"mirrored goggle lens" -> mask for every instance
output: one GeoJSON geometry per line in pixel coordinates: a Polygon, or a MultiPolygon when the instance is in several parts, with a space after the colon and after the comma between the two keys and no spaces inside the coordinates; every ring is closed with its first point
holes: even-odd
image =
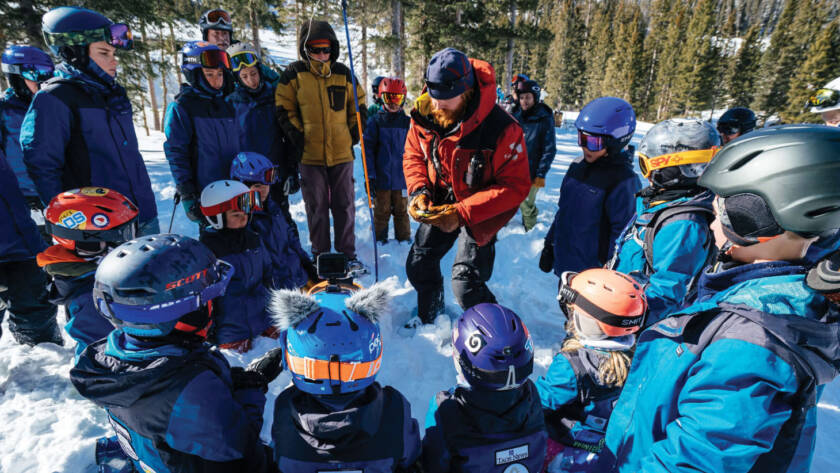
{"type": "Polygon", "coordinates": [[[246,213],[250,213],[252,210],[260,210],[258,194],[256,191],[249,191],[249,192],[241,194],[227,201],[215,205],[204,207],[202,205],[201,210],[202,214],[206,216],[215,216],[230,210],[239,211],[246,213]]]}
{"type": "Polygon", "coordinates": [[[52,78],[54,74],[54,70],[53,66],[49,65],[23,64],[24,65],[8,64],[3,64],[2,70],[6,73],[14,74],[18,74],[28,80],[36,82],[43,82],[52,78]]]}
{"type": "Polygon", "coordinates": [[[231,68],[230,58],[225,51],[217,50],[207,50],[209,51],[204,51],[200,54],[199,61],[202,67],[211,68],[218,68],[223,67],[229,69],[231,68]]]}
{"type": "Polygon", "coordinates": [[[385,103],[400,105],[402,105],[405,99],[405,94],[387,93],[382,93],[382,98],[385,103]]]}
{"type": "Polygon", "coordinates": [[[217,10],[213,10],[207,13],[206,17],[209,24],[217,24],[222,23],[228,25],[232,24],[231,16],[228,12],[224,10],[219,9],[217,10]]]}
{"type": "Polygon", "coordinates": [[[231,57],[230,58],[231,69],[235,72],[237,72],[245,67],[251,67],[256,65],[260,61],[256,54],[249,52],[240,52],[231,57]]]}
{"type": "Polygon", "coordinates": [[[277,167],[272,167],[265,171],[264,180],[263,184],[272,184],[276,183],[279,179],[279,171],[277,167]]]}
{"type": "Polygon", "coordinates": [[[578,131],[578,146],[582,147],[586,147],[590,151],[599,151],[605,148],[606,144],[606,140],[604,136],[590,134],[582,131],[578,131]]]}
{"type": "Polygon", "coordinates": [[[808,103],[813,106],[833,106],[840,103],[840,91],[829,89],[819,89],[809,98],[808,103]]]}
{"type": "Polygon", "coordinates": [[[116,23],[109,26],[110,44],[116,48],[125,49],[133,49],[133,35],[128,25],[123,23],[116,23]]]}
{"type": "Polygon", "coordinates": [[[718,123],[717,128],[718,132],[725,135],[732,135],[740,133],[740,129],[737,125],[727,124],[722,124],[718,123]]]}

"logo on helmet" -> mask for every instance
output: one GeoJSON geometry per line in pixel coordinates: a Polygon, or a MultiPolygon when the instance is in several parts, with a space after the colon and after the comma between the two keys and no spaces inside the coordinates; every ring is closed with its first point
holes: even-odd
{"type": "Polygon", "coordinates": [[[486,341],[482,335],[478,332],[473,332],[475,333],[471,334],[467,341],[467,347],[473,355],[478,352],[486,345],[486,341]]]}
{"type": "Polygon", "coordinates": [[[110,222],[109,218],[105,214],[99,213],[92,217],[91,221],[95,227],[99,228],[103,228],[107,226],[110,222]]]}
{"type": "Polygon", "coordinates": [[[88,196],[102,196],[106,195],[110,191],[104,188],[98,187],[85,187],[80,189],[80,194],[88,196]]]}
{"type": "Polygon", "coordinates": [[[208,270],[209,269],[205,269],[200,271],[186,277],[170,282],[166,284],[166,291],[172,290],[176,288],[196,281],[205,277],[208,270]]]}
{"type": "Polygon", "coordinates": [[[85,229],[85,226],[87,219],[83,212],[71,209],[63,212],[59,217],[60,225],[66,228],[73,229],[79,228],[80,229],[85,229]]]}

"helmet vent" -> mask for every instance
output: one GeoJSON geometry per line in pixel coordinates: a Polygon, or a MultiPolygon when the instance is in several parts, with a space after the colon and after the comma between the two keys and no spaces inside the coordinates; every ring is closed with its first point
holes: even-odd
{"type": "Polygon", "coordinates": [[[735,171],[739,169],[745,165],[750,161],[758,156],[763,153],[763,150],[759,150],[752,153],[748,154],[739,160],[729,167],[728,171],[735,171]]]}
{"type": "Polygon", "coordinates": [[[516,321],[513,319],[511,319],[511,327],[514,332],[517,330],[516,321]]]}
{"type": "Polygon", "coordinates": [[[342,311],[342,313],[348,321],[349,324],[352,331],[358,331],[359,327],[357,323],[352,320],[352,319],[347,312],[348,311],[342,311]]]}
{"type": "Polygon", "coordinates": [[[107,212],[112,213],[113,211],[112,209],[99,205],[95,205],[95,207],[105,212],[107,212]]]}
{"type": "Polygon", "coordinates": [[[817,218],[836,211],[840,210],[840,206],[828,206],[813,210],[805,213],[805,216],[809,218],[817,218]]]}
{"type": "Polygon", "coordinates": [[[147,244],[141,246],[139,250],[143,252],[148,252],[154,250],[154,248],[147,244]]]}
{"type": "Polygon", "coordinates": [[[116,288],[115,292],[118,296],[126,298],[137,297],[143,297],[153,295],[153,291],[146,289],[139,289],[141,288],[133,289],[122,289],[116,288]]]}
{"type": "Polygon", "coordinates": [[[309,333],[314,333],[317,329],[317,325],[324,313],[323,311],[319,311],[315,319],[312,324],[307,331],[309,333]]]}

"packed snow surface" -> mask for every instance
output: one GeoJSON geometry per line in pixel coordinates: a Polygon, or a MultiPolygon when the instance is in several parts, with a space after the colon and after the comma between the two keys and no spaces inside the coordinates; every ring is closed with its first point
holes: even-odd
{"type": "MultiPolygon", "coordinates": [[[[30,348],[15,344],[8,332],[0,340],[0,461],[0,473],[60,472],[77,473],[95,472],[94,448],[97,437],[113,435],[104,412],[81,397],[69,382],[68,374],[73,358],[73,341],[66,337],[64,349],[50,344],[30,348]]],[[[489,283],[499,302],[511,308],[523,318],[533,336],[536,349],[535,377],[545,372],[564,335],[562,319],[555,299],[557,280],[554,275],[541,273],[537,266],[544,236],[553,218],[563,176],[571,161],[579,155],[575,132],[569,121],[574,114],[566,115],[566,126],[557,128],[557,157],[547,178],[547,187],[538,195],[539,223],[530,233],[524,232],[518,214],[498,235],[494,273],[489,283]]],[[[378,382],[395,386],[411,401],[413,415],[423,425],[430,398],[439,390],[446,389],[455,383],[455,371],[451,360],[450,323],[447,317],[440,317],[435,325],[422,328],[411,338],[400,337],[396,331],[411,315],[416,295],[406,278],[404,266],[409,245],[392,241],[379,247],[380,280],[393,292],[392,312],[382,320],[384,355],[378,382]]],[[[840,458],[836,454],[836,440],[840,434],[840,381],[835,380],[826,389],[819,406],[817,446],[812,472],[840,471],[840,458]]],[[[175,188],[162,148],[164,136],[158,133],[146,138],[142,129],[137,129],[141,151],[147,164],[157,198],[161,228],[167,229],[172,213],[175,188]]],[[[358,256],[373,269],[372,235],[364,191],[362,166],[358,159],[355,166],[356,189],[356,231],[358,256]]],[[[274,399],[291,381],[285,372],[270,386],[262,436],[264,441],[269,441],[274,399]]],[[[273,340],[260,337],[252,351],[244,355],[225,353],[233,365],[243,365],[278,344],[273,340]]],[[[299,227],[304,247],[309,245],[303,202],[298,194],[292,197],[291,211],[299,227]]],[[[196,228],[178,207],[175,216],[173,232],[197,236],[196,228]]],[[[457,307],[449,289],[449,275],[454,256],[454,249],[442,260],[441,267],[446,281],[447,307],[457,307]]],[[[635,138],[636,144],[651,124],[641,124],[635,138]]],[[[374,283],[372,273],[359,281],[366,286],[374,283]]]]}

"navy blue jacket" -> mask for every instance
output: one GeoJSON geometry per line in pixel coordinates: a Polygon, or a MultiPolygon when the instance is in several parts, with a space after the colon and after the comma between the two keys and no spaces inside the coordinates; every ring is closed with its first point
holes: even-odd
{"type": "Polygon", "coordinates": [[[556,155],[556,145],[555,126],[553,112],[548,106],[541,102],[524,112],[520,109],[516,109],[514,116],[522,127],[525,139],[529,162],[531,180],[538,178],[545,178],[556,155]]]}
{"type": "Polygon", "coordinates": [[[389,190],[399,190],[406,189],[406,183],[403,170],[403,156],[406,138],[411,121],[410,117],[402,111],[391,113],[382,108],[374,115],[369,118],[365,127],[363,136],[367,161],[366,159],[368,172],[375,184],[376,189],[389,190]]]}
{"type": "Polygon", "coordinates": [[[214,308],[216,316],[212,337],[212,341],[219,344],[231,343],[254,338],[260,335],[271,325],[266,307],[271,279],[271,259],[259,235],[247,228],[235,230],[228,229],[218,230],[208,228],[201,232],[200,239],[216,256],[232,265],[234,269],[233,276],[223,296],[217,299],[214,308]]]}
{"type": "Polygon", "coordinates": [[[306,284],[309,278],[307,273],[303,266],[302,261],[311,258],[302,248],[297,231],[287,220],[281,208],[269,198],[265,203],[266,209],[254,212],[252,217],[251,226],[260,236],[270,257],[271,263],[271,287],[275,289],[294,289],[302,287],[306,284]]]}
{"type": "Polygon", "coordinates": [[[498,391],[481,391],[459,386],[437,394],[431,401],[426,420],[426,432],[423,442],[423,465],[425,473],[501,473],[511,471],[522,471],[522,464],[530,472],[541,472],[546,450],[546,434],[543,414],[537,389],[529,379],[517,389],[498,391]],[[513,468],[517,463],[520,468],[513,468]]]}
{"type": "Polygon", "coordinates": [[[25,101],[16,95],[13,88],[8,88],[0,101],[0,147],[4,150],[6,158],[16,177],[21,191],[25,197],[37,197],[37,191],[34,183],[28,174],[23,158],[23,153],[20,143],[20,137],[21,127],[30,101],[25,101]]]}
{"type": "Polygon", "coordinates": [[[132,107],[124,89],[91,61],[86,70],[81,71],[65,63],[60,64],[57,69],[63,77],[52,79],[36,94],[24,120],[20,137],[25,164],[42,200],[45,204],[62,191],[87,186],[100,186],[119,191],[138,206],[140,223],[158,218],[155,197],[144,161],[140,153],[134,127],[132,107]]]}
{"type": "Polygon", "coordinates": [[[785,262],[769,262],[738,266],[701,276],[698,302],[658,322],[640,335],[629,376],[609,422],[602,459],[609,460],[602,471],[639,472],[809,472],[813,446],[818,386],[834,380],[840,367],[840,323],[826,321],[828,301],[805,285],[805,268],[785,262]]]}
{"type": "Polygon", "coordinates": [[[1,148],[0,151],[0,219],[3,223],[0,227],[0,262],[17,261],[34,258],[46,246],[35,224],[30,216],[30,211],[18,186],[17,180],[8,163],[1,148]]]}
{"type": "MultiPolygon", "coordinates": [[[[200,84],[198,88],[182,83],[180,92],[169,106],[165,117],[164,130],[166,137],[164,151],[179,192],[183,195],[198,197],[205,186],[215,181],[229,178],[231,162],[240,150],[240,139],[234,106],[225,99],[224,90],[214,91],[207,84],[200,73],[200,84]]],[[[262,129],[274,129],[272,121],[265,124],[262,129]]]]}
{"type": "Polygon", "coordinates": [[[417,421],[411,417],[410,405],[403,395],[391,387],[382,388],[378,383],[374,383],[359,393],[336,396],[315,396],[301,391],[293,385],[287,388],[276,398],[272,428],[272,441],[277,466],[284,473],[316,473],[320,471],[362,471],[366,473],[389,473],[397,471],[408,471],[418,460],[420,452],[420,439],[417,421]]]}
{"type": "Polygon", "coordinates": [[[610,259],[615,241],[634,214],[634,196],[641,188],[641,184],[632,167],[634,149],[630,147],[617,156],[604,156],[590,164],[581,157],[571,164],[562,181],[557,211],[553,223],[546,236],[546,243],[553,245],[555,274],[559,276],[566,271],[578,271],[595,267],[601,267],[610,259]]]}
{"type": "MultiPolygon", "coordinates": [[[[77,277],[70,277],[52,274],[53,279],[50,289],[50,303],[57,305],[64,305],[68,321],[64,328],[67,332],[77,343],[75,352],[77,357],[82,353],[87,346],[108,336],[114,327],[95,307],[92,295],[96,265],[94,264],[91,272],[77,277]]],[[[49,267],[44,269],[49,273],[49,267]]]]}
{"type": "Polygon", "coordinates": [[[222,355],[205,344],[189,346],[155,345],[130,339],[120,330],[115,330],[107,338],[87,347],[70,373],[71,381],[82,396],[106,409],[109,419],[124,451],[132,460],[137,471],[197,473],[243,471],[263,473],[268,471],[268,454],[258,438],[262,427],[265,396],[258,388],[241,388],[234,386],[229,365],[222,355]]]}

